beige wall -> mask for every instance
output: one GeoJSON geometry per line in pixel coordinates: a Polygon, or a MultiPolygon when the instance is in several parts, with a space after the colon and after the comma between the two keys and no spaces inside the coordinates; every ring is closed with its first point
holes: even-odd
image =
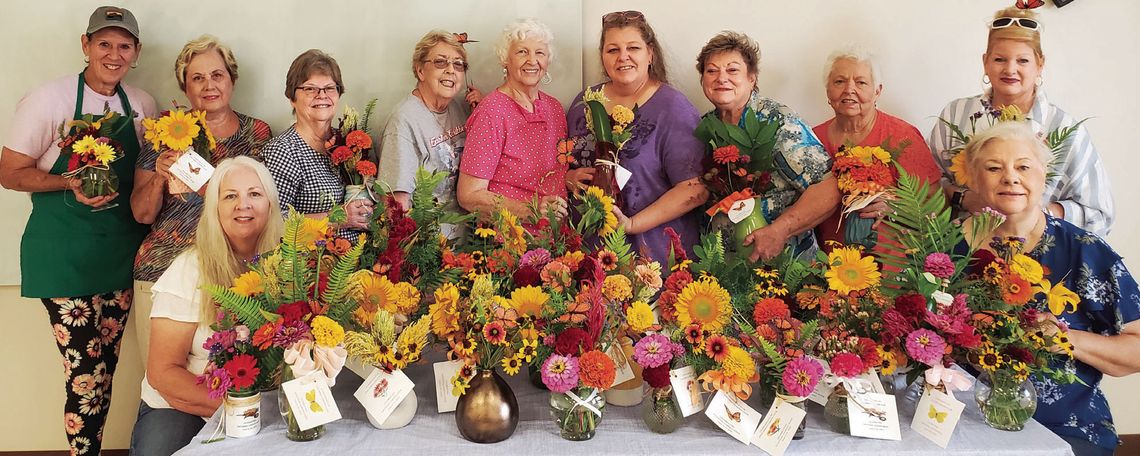
{"type": "MultiPolygon", "coordinates": [[[[759,41],[763,49],[760,90],[798,110],[810,124],[830,117],[821,86],[821,65],[831,49],[846,41],[858,41],[878,52],[886,87],[879,106],[928,132],[941,108],[949,99],[979,93],[986,17],[1013,1],[819,0],[625,0],[477,0],[312,2],[299,0],[251,1],[201,0],[190,6],[165,2],[93,0],[44,1],[6,0],[0,28],[0,141],[7,135],[13,107],[24,92],[49,79],[82,69],[78,39],[91,9],[106,2],[126,5],[139,17],[145,44],[141,64],[126,80],[151,92],[163,107],[172,99],[184,100],[170,74],[174,56],[185,41],[208,31],[232,45],[242,67],[233,104],[237,109],[267,120],[278,132],[289,126],[289,110],[280,89],[291,58],[307,48],[324,48],[340,61],[348,90],[344,103],[360,106],[369,98],[380,97],[377,125],[410,88],[407,59],[414,42],[430,27],[467,32],[483,42],[470,45],[471,77],[479,88],[490,91],[501,79],[493,49],[497,32],[511,17],[536,15],[555,29],[557,61],[551,68],[555,83],[543,88],[566,103],[586,84],[600,81],[596,47],[600,15],[611,10],[643,10],[663,40],[673,82],[702,110],[710,108],[699,89],[693,63],[697,51],[710,36],[723,29],[744,30],[759,41]]],[[[1140,193],[1133,154],[1140,92],[1135,80],[1140,72],[1140,2],[1129,0],[1080,0],[1063,9],[1043,9],[1047,89],[1052,101],[1078,117],[1095,116],[1088,125],[1109,171],[1117,204],[1117,222],[1109,240],[1135,272],[1140,272],[1139,207],[1134,196],[1140,193]]],[[[62,449],[62,367],[41,303],[18,297],[18,287],[0,285],[0,302],[6,313],[0,331],[0,365],[5,365],[0,387],[11,399],[0,414],[0,451],[62,449]]],[[[104,447],[125,449],[136,410],[142,366],[128,325],[104,447]]],[[[0,190],[0,284],[18,284],[18,241],[30,207],[26,195],[0,190]]],[[[1133,399],[1140,386],[1140,376],[1104,382],[1121,433],[1140,433],[1140,402],[1133,399]]]]}

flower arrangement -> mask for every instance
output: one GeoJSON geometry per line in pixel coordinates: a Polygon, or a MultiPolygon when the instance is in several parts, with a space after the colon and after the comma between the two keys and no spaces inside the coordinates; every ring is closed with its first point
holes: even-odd
{"type": "Polygon", "coordinates": [[[58,133],[61,139],[58,143],[61,155],[68,156],[67,171],[62,175],[67,178],[77,178],[81,179],[80,193],[89,198],[114,194],[118,188],[118,178],[110,168],[110,164],[124,155],[122,145],[111,138],[123,128],[128,128],[131,123],[130,118],[108,109],[98,118],[92,114],[84,114],[81,118],[61,123],[58,133]]]}
{"type": "Polygon", "coordinates": [[[893,164],[896,158],[911,142],[907,140],[900,143],[897,148],[891,148],[886,140],[882,145],[873,147],[842,145],[834,158],[832,172],[836,176],[839,189],[843,196],[841,215],[846,226],[844,239],[846,244],[860,244],[869,248],[874,246],[876,239],[871,227],[874,219],[862,219],[853,213],[880,198],[889,199],[893,197],[893,190],[897,182],[897,172],[893,164]]]}
{"type": "Polygon", "coordinates": [[[206,385],[210,399],[221,399],[228,393],[250,393],[271,386],[273,374],[268,370],[263,371],[259,366],[258,358],[264,355],[253,342],[249,328],[244,325],[236,325],[226,329],[218,330],[203,342],[203,348],[208,351],[208,363],[203,373],[197,377],[197,383],[206,385]]]}
{"type": "Polygon", "coordinates": [[[345,348],[349,356],[360,359],[364,362],[390,372],[404,369],[410,364],[420,360],[423,351],[427,344],[430,331],[430,318],[426,316],[421,317],[410,324],[402,323],[398,321],[402,314],[394,314],[382,308],[373,312],[373,317],[365,321],[360,331],[349,330],[345,335],[345,348]]]}
{"type": "Polygon", "coordinates": [[[630,127],[635,119],[637,107],[630,108],[623,105],[614,105],[608,113],[605,107],[609,102],[602,89],[594,90],[587,88],[583,96],[585,115],[587,127],[594,139],[595,149],[591,161],[596,170],[591,185],[600,188],[605,194],[614,198],[618,205],[621,206],[621,194],[616,178],[616,169],[619,165],[620,151],[632,135],[630,127]]]}
{"type": "MultiPolygon", "coordinates": [[[[161,113],[157,119],[143,119],[144,139],[149,142],[155,151],[170,150],[175,151],[181,154],[188,153],[210,156],[216,147],[216,140],[207,126],[205,110],[192,110],[175,104],[172,109],[161,113]]],[[[172,177],[169,182],[168,191],[172,194],[181,194],[191,192],[190,188],[179,179],[172,177]]]]}
{"type": "Polygon", "coordinates": [[[609,196],[599,187],[591,185],[578,196],[579,201],[575,208],[582,217],[574,227],[578,233],[596,233],[601,236],[605,236],[617,230],[618,222],[613,210],[615,202],[613,197],[609,196]]]}
{"type": "Polygon", "coordinates": [[[363,114],[348,106],[339,120],[338,126],[333,129],[332,136],[325,142],[331,163],[340,171],[342,179],[350,185],[365,185],[377,174],[377,167],[375,162],[368,160],[372,155],[373,141],[368,131],[368,123],[377,103],[377,99],[372,99],[366,105],[363,114]]]}

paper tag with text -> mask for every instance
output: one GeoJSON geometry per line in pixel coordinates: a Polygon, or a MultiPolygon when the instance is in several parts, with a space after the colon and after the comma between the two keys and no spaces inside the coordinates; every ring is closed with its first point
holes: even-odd
{"type": "Polygon", "coordinates": [[[451,361],[438,362],[433,365],[435,376],[435,385],[437,405],[437,413],[443,413],[455,411],[459,397],[454,395],[451,381],[464,364],[463,360],[455,360],[451,361]]]}
{"type": "Polygon", "coordinates": [[[853,395],[848,396],[847,407],[849,416],[851,435],[861,437],[889,440],[902,440],[895,396],[873,392],[863,394],[853,395]]]}
{"type": "Polygon", "coordinates": [[[300,430],[307,430],[340,419],[341,415],[328,385],[328,379],[319,369],[309,374],[281,384],[280,391],[284,394],[296,420],[300,430]]]}
{"type": "Polygon", "coordinates": [[[947,448],[965,405],[953,396],[929,387],[924,393],[917,405],[915,414],[910,427],[917,433],[943,448],[947,448]]]}
{"type": "Polygon", "coordinates": [[[799,425],[806,417],[806,411],[777,397],[751,439],[751,443],[773,456],[782,456],[793,439],[798,429],[799,425]]]}
{"type": "Polygon", "coordinates": [[[632,173],[628,170],[620,165],[616,165],[614,170],[615,178],[619,188],[619,190],[623,190],[625,186],[632,177],[632,173]]]}
{"type": "Polygon", "coordinates": [[[760,422],[762,417],[761,413],[752,408],[733,394],[727,394],[722,391],[717,391],[705,410],[705,414],[719,427],[730,435],[743,443],[748,445],[760,422]]]}
{"type": "Polygon", "coordinates": [[[170,168],[170,173],[180,180],[188,186],[190,190],[196,192],[206,184],[214,172],[214,168],[207,160],[190,148],[180,156],[170,168]]]}
{"type": "MultiPolygon", "coordinates": [[[[819,381],[814,389],[807,399],[822,406],[825,406],[828,398],[833,389],[833,387],[826,385],[824,381],[819,381]]],[[[823,360],[818,360],[822,366],[824,370],[821,378],[826,378],[831,372],[829,367],[829,363],[823,360]]]]}
{"type": "Polygon", "coordinates": [[[356,391],[354,395],[376,422],[384,422],[396,408],[414,388],[414,383],[400,370],[396,370],[390,373],[382,369],[375,369],[356,391]]]}
{"type": "Polygon", "coordinates": [[[608,357],[614,362],[615,368],[615,379],[611,386],[612,387],[630,380],[634,379],[636,375],[629,361],[620,345],[616,344],[612,344],[605,352],[608,357]]]}
{"type": "Polygon", "coordinates": [[[696,377],[695,371],[692,365],[670,370],[670,382],[676,399],[684,417],[690,416],[700,411],[704,408],[703,395],[696,377]]]}

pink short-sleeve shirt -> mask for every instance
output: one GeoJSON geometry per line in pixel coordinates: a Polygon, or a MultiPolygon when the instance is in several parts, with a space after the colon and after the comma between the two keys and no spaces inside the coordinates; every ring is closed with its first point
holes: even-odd
{"type": "Polygon", "coordinates": [[[529,201],[534,197],[551,196],[567,196],[564,181],[567,165],[558,163],[557,143],[566,136],[567,126],[562,105],[557,99],[541,91],[534,105],[534,112],[528,112],[507,95],[495,90],[481,101],[466,123],[467,137],[460,167],[462,173],[489,181],[488,190],[514,200],[529,201]]]}

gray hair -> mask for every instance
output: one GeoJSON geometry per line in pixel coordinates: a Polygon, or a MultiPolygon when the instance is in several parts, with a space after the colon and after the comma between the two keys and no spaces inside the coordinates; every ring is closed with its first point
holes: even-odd
{"type": "Polygon", "coordinates": [[[837,61],[845,59],[853,60],[858,63],[865,63],[870,67],[873,86],[882,84],[880,69],[874,54],[862,47],[854,44],[848,44],[832,52],[828,57],[823,70],[823,79],[825,87],[830,83],[830,74],[834,67],[837,61]]]}
{"type": "Polygon", "coordinates": [[[511,45],[517,42],[530,38],[535,39],[547,45],[549,59],[552,63],[555,55],[552,45],[554,37],[553,33],[549,27],[533,18],[527,18],[518,20],[507,25],[503,30],[499,40],[496,45],[496,52],[502,65],[507,63],[508,55],[511,45]]]}
{"type": "Polygon", "coordinates": [[[995,141],[1019,141],[1033,149],[1034,155],[1042,165],[1042,170],[1048,175],[1052,158],[1052,152],[1041,137],[1033,130],[1028,121],[1002,121],[974,135],[960,153],[964,154],[967,173],[971,175],[975,173],[976,160],[979,152],[995,141]]]}

